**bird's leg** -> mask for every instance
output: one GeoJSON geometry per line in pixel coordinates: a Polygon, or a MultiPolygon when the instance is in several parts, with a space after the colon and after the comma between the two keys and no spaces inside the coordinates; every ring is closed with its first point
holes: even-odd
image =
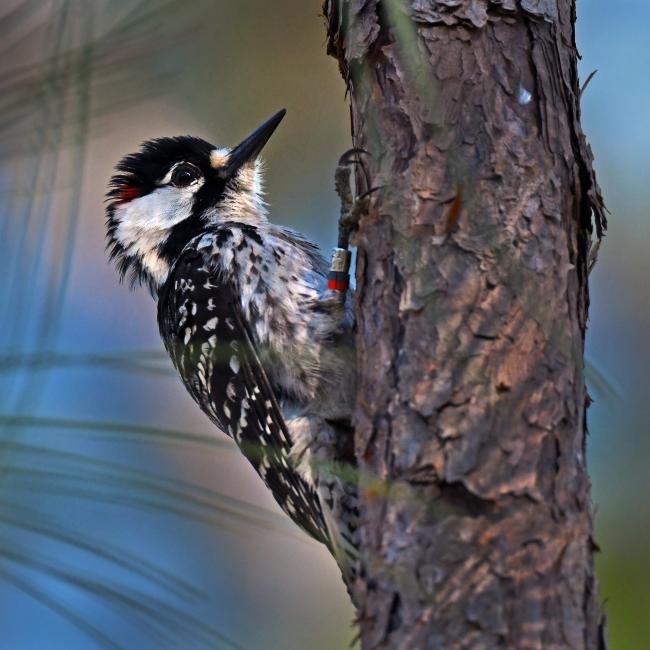
{"type": "Polygon", "coordinates": [[[355,159],[362,150],[356,149],[350,149],[340,157],[335,173],[335,188],[341,202],[340,215],[338,225],[338,238],[337,247],[333,250],[327,281],[327,290],[321,298],[319,306],[320,310],[329,314],[331,319],[334,331],[344,328],[346,298],[349,285],[349,271],[351,259],[351,254],[349,250],[349,243],[355,203],[351,180],[352,170],[352,165],[359,162],[355,159]]]}
{"type": "Polygon", "coordinates": [[[339,230],[344,222],[347,221],[351,212],[354,203],[351,184],[351,175],[352,169],[349,157],[350,153],[355,150],[350,150],[342,155],[339,161],[336,169],[334,178],[335,184],[335,189],[339,197],[341,204],[340,209],[339,230]]]}
{"type": "MultiPolygon", "coordinates": [[[[342,333],[351,326],[350,319],[346,317],[349,310],[349,303],[346,299],[349,286],[349,271],[351,256],[349,249],[350,237],[357,229],[357,225],[360,217],[368,208],[366,196],[361,202],[355,197],[356,189],[356,183],[353,191],[352,172],[355,165],[361,165],[360,154],[367,154],[363,149],[353,149],[347,151],[340,157],[335,173],[335,188],[341,202],[338,230],[338,244],[333,253],[328,277],[327,290],[322,296],[319,302],[319,310],[328,314],[331,322],[333,335],[342,333]]],[[[366,179],[365,169],[361,167],[366,179]]]]}
{"type": "Polygon", "coordinates": [[[338,233],[338,244],[333,253],[328,279],[328,288],[340,301],[344,302],[349,283],[349,270],[351,255],[349,248],[351,236],[357,231],[360,217],[368,211],[370,195],[379,187],[368,190],[359,196],[356,191],[361,187],[368,187],[368,174],[360,158],[361,153],[367,155],[366,150],[354,148],[347,151],[340,157],[335,174],[335,189],[340,198],[341,204],[338,233]],[[362,174],[355,174],[354,190],[352,186],[352,172],[354,164],[358,166],[362,174]]]}
{"type": "Polygon", "coordinates": [[[341,202],[339,225],[339,247],[346,248],[357,229],[360,217],[367,212],[369,203],[368,198],[371,192],[365,192],[361,195],[356,195],[356,182],[354,192],[352,186],[352,172],[355,165],[359,167],[367,184],[367,173],[360,156],[368,154],[365,150],[358,148],[352,148],[344,153],[340,158],[335,173],[335,188],[341,202]]]}

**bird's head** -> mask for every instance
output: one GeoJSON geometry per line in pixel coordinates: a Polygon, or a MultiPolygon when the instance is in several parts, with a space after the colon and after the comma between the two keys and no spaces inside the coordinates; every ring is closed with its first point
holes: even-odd
{"type": "Polygon", "coordinates": [[[266,208],[262,197],[260,152],[285,115],[284,109],[269,119],[233,149],[220,149],[201,139],[188,136],[156,139],[145,142],[138,152],[125,156],[118,164],[109,185],[107,212],[107,246],[122,278],[129,273],[132,282],[147,284],[154,292],[164,283],[172,263],[189,241],[208,227],[226,221],[255,223],[266,220],[266,208]]]}

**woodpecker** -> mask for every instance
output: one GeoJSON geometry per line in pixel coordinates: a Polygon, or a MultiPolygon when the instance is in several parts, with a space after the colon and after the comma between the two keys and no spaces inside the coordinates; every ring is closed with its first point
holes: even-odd
{"type": "Polygon", "coordinates": [[[236,442],[285,512],[310,535],[326,545],[338,561],[347,584],[355,572],[358,512],[353,467],[351,413],[353,404],[355,373],[351,295],[345,291],[349,254],[338,248],[328,284],[328,266],[318,247],[293,230],[269,222],[263,197],[260,152],[286,114],[282,109],[232,149],[216,147],[199,138],[185,136],[150,140],[118,163],[107,194],[107,247],[121,278],[147,286],[157,303],[157,319],[163,343],[188,392],[211,421],[236,442]]]}

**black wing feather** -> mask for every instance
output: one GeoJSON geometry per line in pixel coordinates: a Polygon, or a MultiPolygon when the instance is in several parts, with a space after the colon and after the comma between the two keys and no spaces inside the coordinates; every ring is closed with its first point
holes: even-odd
{"type": "Polygon", "coordinates": [[[321,542],[328,543],[327,530],[316,491],[296,471],[290,458],[291,440],[275,394],[239,302],[237,291],[230,281],[215,271],[201,253],[195,250],[186,250],[177,261],[159,296],[158,323],[165,346],[187,389],[204,412],[225,432],[233,438],[272,492],[275,499],[297,524],[321,542]]]}

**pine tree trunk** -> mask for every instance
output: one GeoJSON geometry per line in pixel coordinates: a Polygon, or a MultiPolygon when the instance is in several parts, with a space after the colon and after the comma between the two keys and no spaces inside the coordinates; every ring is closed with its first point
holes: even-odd
{"type": "Polygon", "coordinates": [[[359,386],[356,414],[355,449],[362,479],[362,553],[366,570],[353,589],[363,649],[592,649],[605,647],[593,565],[592,508],[585,458],[586,406],[583,352],[588,305],[588,270],[593,220],[599,238],[606,224],[589,148],[580,127],[574,0],[327,0],[328,51],[337,58],[351,97],[353,144],[366,150],[367,186],[378,187],[358,231],[357,297],[359,386]]]}

